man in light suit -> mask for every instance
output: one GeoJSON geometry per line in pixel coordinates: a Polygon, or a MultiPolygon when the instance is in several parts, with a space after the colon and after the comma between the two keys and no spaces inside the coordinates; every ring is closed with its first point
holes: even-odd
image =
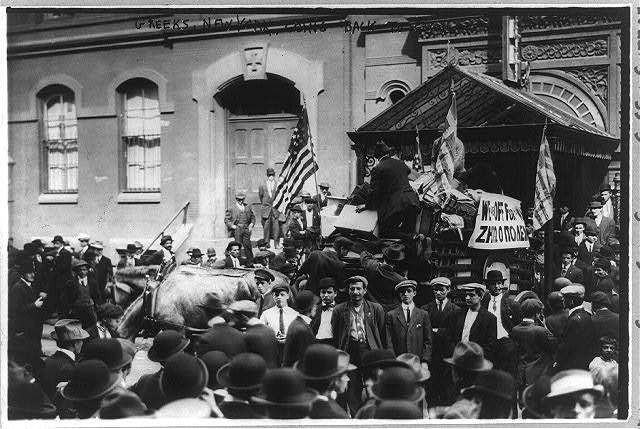
{"type": "Polygon", "coordinates": [[[417,282],[413,280],[403,280],[395,286],[395,290],[398,294],[402,304],[390,311],[386,315],[386,336],[392,344],[396,356],[406,353],[410,353],[420,357],[421,361],[426,362],[431,362],[432,350],[432,338],[431,325],[428,313],[426,311],[416,307],[413,301],[417,291],[417,282]]]}
{"type": "Polygon", "coordinates": [[[331,195],[331,192],[329,191],[330,187],[329,183],[325,182],[322,182],[318,185],[319,189],[319,193],[314,196],[313,198],[315,202],[318,206],[321,209],[327,206],[328,202],[327,197],[331,195]]]}
{"type": "Polygon", "coordinates": [[[267,178],[265,182],[259,186],[258,193],[261,205],[262,205],[261,215],[261,219],[264,232],[264,239],[268,244],[272,235],[274,242],[274,248],[280,247],[280,231],[278,219],[279,217],[279,212],[273,206],[274,199],[277,187],[277,182],[275,178],[275,172],[273,168],[267,168],[267,178]]]}
{"type": "Polygon", "coordinates": [[[227,209],[225,216],[225,223],[229,237],[233,237],[235,241],[240,243],[244,251],[247,264],[252,264],[253,260],[253,256],[251,240],[251,232],[255,223],[255,216],[252,209],[245,202],[246,194],[243,192],[237,192],[235,196],[236,202],[227,209]]]}
{"type": "Polygon", "coordinates": [[[611,240],[615,238],[616,234],[615,225],[613,218],[603,216],[602,203],[599,201],[592,201],[589,205],[591,216],[595,222],[598,233],[598,240],[602,245],[609,244],[611,240]]]}

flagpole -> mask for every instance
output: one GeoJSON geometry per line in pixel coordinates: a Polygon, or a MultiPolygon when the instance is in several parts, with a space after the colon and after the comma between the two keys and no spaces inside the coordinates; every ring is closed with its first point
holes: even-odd
{"type": "MultiPolygon", "coordinates": [[[[544,234],[544,273],[543,296],[547,296],[553,288],[553,243],[554,245],[553,236],[554,233],[553,228],[553,217],[548,221],[547,221],[543,228],[544,234]]],[[[541,141],[543,141],[545,137],[547,128],[547,119],[545,119],[545,124],[543,128],[542,137],[541,141]]]]}
{"type": "MultiPolygon", "coordinates": [[[[309,119],[308,111],[306,108],[306,100],[303,94],[303,107],[307,112],[307,124],[308,122],[307,130],[309,137],[311,152],[312,158],[314,165],[314,179],[316,194],[316,196],[319,195],[319,191],[317,177],[317,168],[315,168],[316,163],[315,150],[313,142],[313,139],[311,131],[311,128],[308,117],[309,119]]],[[[317,208],[320,210],[320,207],[317,208]]],[[[319,201],[318,204],[319,207],[319,201]]]]}

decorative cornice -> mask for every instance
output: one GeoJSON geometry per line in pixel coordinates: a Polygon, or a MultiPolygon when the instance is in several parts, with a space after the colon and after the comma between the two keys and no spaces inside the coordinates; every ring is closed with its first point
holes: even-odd
{"type": "MultiPolygon", "coordinates": [[[[462,66],[467,66],[488,64],[499,63],[501,58],[501,50],[498,48],[490,48],[482,47],[480,48],[472,48],[459,51],[457,55],[457,65],[462,66]]],[[[444,68],[447,64],[447,49],[438,49],[436,50],[429,51],[430,59],[430,66],[433,68],[444,68]]]]}
{"type": "Polygon", "coordinates": [[[617,17],[602,15],[549,15],[547,16],[523,16],[519,17],[519,27],[520,31],[535,30],[545,30],[574,27],[577,26],[616,24],[621,22],[617,17]]]}
{"type": "MultiPolygon", "coordinates": [[[[419,41],[425,41],[431,39],[444,39],[456,37],[464,37],[489,34],[490,30],[494,32],[490,25],[489,17],[485,16],[475,16],[473,17],[467,17],[455,18],[422,22],[416,25],[419,41]]],[[[500,32],[498,27],[497,32],[500,32]]]]}
{"type": "Polygon", "coordinates": [[[521,53],[523,61],[529,61],[558,59],[601,56],[608,55],[608,44],[606,39],[593,39],[591,40],[582,40],[558,41],[529,44],[522,47],[521,53]]]}

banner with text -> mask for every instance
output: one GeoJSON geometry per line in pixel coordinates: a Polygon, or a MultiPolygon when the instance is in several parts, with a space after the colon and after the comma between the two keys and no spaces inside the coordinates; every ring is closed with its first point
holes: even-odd
{"type": "Polygon", "coordinates": [[[472,248],[488,250],[495,250],[515,248],[529,248],[529,242],[522,213],[520,201],[500,194],[482,193],[475,224],[468,246],[472,248]]]}

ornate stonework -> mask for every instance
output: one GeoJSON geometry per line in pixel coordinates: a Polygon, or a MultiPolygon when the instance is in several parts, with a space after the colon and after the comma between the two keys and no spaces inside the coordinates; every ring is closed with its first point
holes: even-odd
{"type": "MultiPolygon", "coordinates": [[[[501,56],[501,52],[499,48],[473,48],[470,50],[464,50],[457,52],[457,65],[464,66],[499,63],[501,56]]],[[[447,49],[437,49],[429,52],[430,56],[430,64],[432,68],[444,68],[447,64],[447,49]]]]}
{"type": "Polygon", "coordinates": [[[550,43],[545,43],[529,44],[522,47],[521,54],[524,61],[546,60],[583,57],[606,56],[608,51],[608,44],[606,39],[595,39],[591,40],[557,41],[550,43]]]}
{"type": "Polygon", "coordinates": [[[578,79],[591,89],[601,102],[606,106],[608,99],[608,66],[600,66],[598,67],[580,67],[572,69],[563,69],[565,71],[578,79]]]}
{"type": "Polygon", "coordinates": [[[459,37],[485,34],[489,34],[489,18],[485,16],[478,16],[474,17],[468,17],[448,19],[433,21],[419,23],[416,27],[419,35],[419,39],[429,39],[459,37]]]}
{"type": "Polygon", "coordinates": [[[599,25],[617,23],[620,21],[618,18],[610,16],[592,15],[559,15],[555,16],[523,16],[519,17],[519,26],[521,31],[551,29],[572,27],[582,25],[599,25]]]}

